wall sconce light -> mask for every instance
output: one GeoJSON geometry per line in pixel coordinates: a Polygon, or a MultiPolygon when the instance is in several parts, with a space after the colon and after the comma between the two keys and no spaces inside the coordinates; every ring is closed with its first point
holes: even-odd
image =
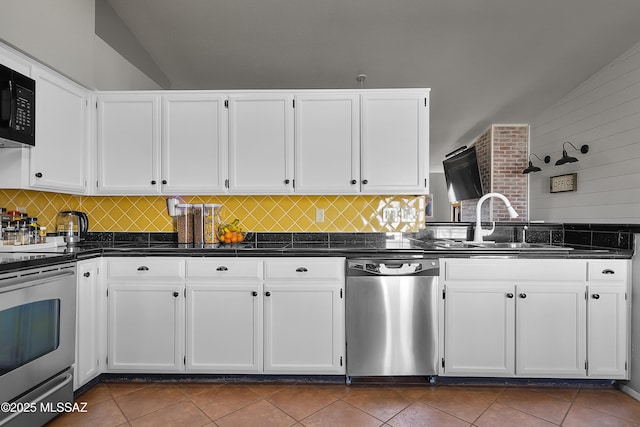
{"type": "Polygon", "coordinates": [[[541,171],[541,168],[537,166],[534,166],[531,160],[530,161],[531,156],[535,156],[538,160],[543,161],[548,164],[551,160],[549,155],[548,157],[548,155],[544,157],[544,160],[534,153],[530,153],[529,158],[528,166],[527,168],[523,170],[522,174],[528,174],[533,172],[537,172],[541,171]]]}
{"type": "MultiPolygon", "coordinates": [[[[578,150],[578,148],[574,146],[571,142],[567,141],[563,143],[563,147],[562,158],[557,161],[554,165],[562,165],[567,163],[571,163],[578,162],[577,158],[569,156],[565,148],[565,144],[569,144],[574,150],[578,150]]],[[[585,144],[580,147],[580,152],[585,155],[589,150],[589,146],[585,144]]]]}

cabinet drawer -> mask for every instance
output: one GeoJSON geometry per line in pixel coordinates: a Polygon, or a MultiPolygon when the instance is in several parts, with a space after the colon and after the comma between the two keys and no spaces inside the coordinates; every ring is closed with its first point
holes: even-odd
{"type": "Polygon", "coordinates": [[[460,260],[445,260],[445,266],[444,270],[445,280],[478,280],[511,281],[549,280],[556,281],[586,281],[586,262],[581,260],[563,260],[549,259],[541,260],[485,259],[462,259],[460,260]]]}
{"type": "Polygon", "coordinates": [[[210,278],[231,279],[260,280],[262,277],[262,261],[259,259],[219,258],[207,258],[205,259],[188,259],[186,262],[186,274],[188,279],[205,279],[210,278]]]}
{"type": "Polygon", "coordinates": [[[601,282],[619,282],[627,280],[628,262],[623,260],[603,260],[599,261],[588,261],[588,280],[592,282],[596,281],[601,282]]]}
{"type": "Polygon", "coordinates": [[[117,280],[124,279],[133,279],[140,280],[148,279],[168,281],[178,280],[184,278],[184,261],[179,258],[156,258],[143,257],[139,258],[113,259],[108,260],[107,270],[108,278],[117,280]]]}
{"type": "Polygon", "coordinates": [[[344,278],[345,270],[345,258],[289,258],[287,259],[271,259],[265,260],[265,279],[328,279],[335,280],[344,278]]]}

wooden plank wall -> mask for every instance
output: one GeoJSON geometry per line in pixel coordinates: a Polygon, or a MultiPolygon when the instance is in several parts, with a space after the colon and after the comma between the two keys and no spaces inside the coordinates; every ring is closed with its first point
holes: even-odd
{"type": "Polygon", "coordinates": [[[545,111],[531,126],[530,151],[542,157],[550,154],[552,161],[547,165],[533,158],[534,164],[542,167],[543,171],[530,174],[530,219],[558,222],[595,223],[640,223],[640,42],[545,111]],[[577,192],[549,193],[549,177],[574,172],[578,174],[577,192]],[[554,163],[562,156],[562,143],[569,140],[577,147],[588,143],[590,150],[586,155],[569,147],[568,154],[578,158],[579,162],[558,166],[554,163]]]}

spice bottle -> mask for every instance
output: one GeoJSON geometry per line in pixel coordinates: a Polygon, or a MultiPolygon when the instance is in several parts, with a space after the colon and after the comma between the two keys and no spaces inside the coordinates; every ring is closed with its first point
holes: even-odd
{"type": "Polygon", "coordinates": [[[45,226],[41,226],[39,229],[39,239],[40,243],[46,243],[47,231],[46,232],[47,228],[45,226]]]}
{"type": "Polygon", "coordinates": [[[182,244],[186,244],[193,243],[193,219],[192,204],[178,204],[176,207],[176,227],[178,235],[178,243],[182,244]]]}
{"type": "Polygon", "coordinates": [[[29,217],[27,221],[28,221],[29,233],[29,243],[31,244],[35,244],[40,243],[40,239],[39,230],[40,226],[37,222],[37,218],[33,217],[29,217]]]}

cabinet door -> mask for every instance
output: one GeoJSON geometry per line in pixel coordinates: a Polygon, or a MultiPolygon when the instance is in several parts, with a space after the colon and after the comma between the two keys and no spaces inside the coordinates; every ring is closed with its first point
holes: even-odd
{"type": "Polygon", "coordinates": [[[626,285],[614,285],[610,284],[594,285],[589,284],[588,289],[587,317],[588,345],[587,351],[588,361],[588,375],[592,377],[615,378],[626,379],[628,375],[626,364],[628,355],[627,344],[627,319],[628,307],[626,297],[626,285]]]}
{"type": "Polygon", "coordinates": [[[299,285],[271,283],[265,284],[264,353],[264,373],[317,374],[344,374],[344,303],[341,286],[329,283],[301,284],[299,285]]]}
{"type": "Polygon", "coordinates": [[[178,284],[128,283],[113,283],[109,285],[108,304],[109,323],[108,366],[109,370],[115,372],[131,371],[152,373],[165,372],[183,372],[184,342],[184,306],[183,285],[178,284]]]}
{"type": "Polygon", "coordinates": [[[224,181],[227,175],[226,167],[227,145],[227,117],[224,105],[225,97],[221,95],[207,94],[182,94],[178,95],[163,95],[162,122],[162,144],[161,157],[162,171],[161,176],[162,192],[170,194],[215,194],[225,192],[224,181]]]}
{"type": "Polygon", "coordinates": [[[585,299],[586,286],[582,284],[553,284],[549,285],[533,284],[531,285],[518,285],[516,291],[517,295],[516,326],[517,342],[516,355],[517,353],[516,372],[518,376],[533,377],[584,377],[586,373],[586,303],[585,299]]]}
{"type": "Polygon", "coordinates": [[[513,376],[515,372],[515,308],[514,285],[494,285],[487,283],[457,284],[447,283],[446,288],[445,305],[444,374],[455,376],[513,376]]]}
{"type": "Polygon", "coordinates": [[[87,169],[88,159],[87,152],[88,94],[86,90],[59,76],[34,66],[34,77],[37,86],[36,97],[36,146],[30,150],[30,186],[37,189],[53,190],[70,193],[82,194],[87,192],[87,169]]]}
{"type": "Polygon", "coordinates": [[[76,359],[74,373],[74,390],[83,385],[101,373],[103,368],[104,355],[103,351],[105,347],[103,343],[106,339],[106,297],[105,288],[100,277],[100,260],[90,260],[88,261],[79,261],[77,268],[77,292],[76,359]]]}
{"type": "Polygon", "coordinates": [[[362,95],[362,131],[361,188],[363,193],[382,194],[423,194],[428,192],[427,178],[429,137],[428,136],[428,92],[411,92],[409,93],[368,94],[362,95]]]}
{"type": "Polygon", "coordinates": [[[360,120],[359,115],[359,96],[355,94],[303,94],[295,97],[295,192],[305,194],[357,194],[360,188],[359,171],[360,120]]]}
{"type": "Polygon", "coordinates": [[[236,194],[285,194],[293,192],[293,106],[291,94],[268,94],[238,95],[229,97],[229,184],[230,192],[236,194]]]}
{"type": "Polygon", "coordinates": [[[191,372],[224,373],[257,373],[262,371],[262,285],[255,283],[218,283],[187,284],[187,370],[191,372]]]}
{"type": "Polygon", "coordinates": [[[97,125],[97,152],[98,175],[97,192],[101,194],[124,194],[149,195],[158,194],[160,190],[158,164],[159,166],[159,140],[160,134],[159,111],[159,97],[155,95],[137,94],[115,94],[111,95],[101,94],[98,98],[97,125]]]}

